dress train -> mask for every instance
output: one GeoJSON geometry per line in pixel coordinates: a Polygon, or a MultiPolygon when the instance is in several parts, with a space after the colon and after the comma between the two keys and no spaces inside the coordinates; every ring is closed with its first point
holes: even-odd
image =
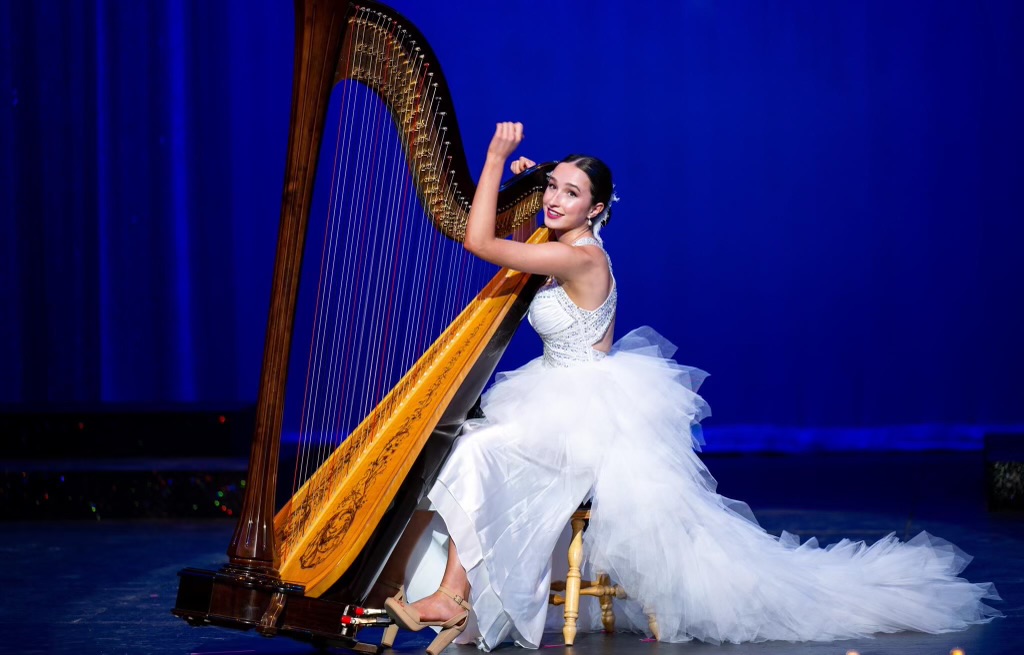
{"type": "Polygon", "coordinates": [[[657,615],[662,640],[720,642],[837,640],[905,629],[940,634],[1000,616],[981,600],[998,598],[992,585],[972,583],[957,576],[971,559],[947,542],[923,533],[905,543],[890,535],[871,545],[845,540],[821,549],[813,539],[799,545],[791,535],[771,536],[758,525],[746,505],[717,494],[713,478],[694,451],[702,444],[698,422],[710,412],[696,391],[706,374],[672,361],[674,347],[648,327],[623,336],[607,358],[559,369],[539,359],[500,377],[482,400],[486,419],[468,425],[429,496],[455,542],[471,582],[474,622],[462,637],[490,650],[509,637],[522,646],[538,648],[544,629],[553,550],[572,513],[588,498],[592,501],[591,523],[584,537],[588,568],[608,572],[633,600],[625,604],[633,629],[647,631],[646,611],[657,615]]]}

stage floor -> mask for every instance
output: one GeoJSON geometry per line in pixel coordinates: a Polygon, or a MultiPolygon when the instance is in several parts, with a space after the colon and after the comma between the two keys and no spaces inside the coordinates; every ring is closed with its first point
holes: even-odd
{"type": "MultiPolygon", "coordinates": [[[[207,627],[194,629],[170,614],[177,588],[177,571],[185,567],[220,568],[233,528],[232,520],[195,520],[77,521],[0,523],[3,565],[0,605],[0,653],[175,654],[316,653],[306,644],[207,627]]],[[[750,501],[762,525],[773,534],[787,529],[804,539],[816,535],[824,545],[845,537],[872,541],[892,531],[906,538],[924,530],[951,541],[976,558],[963,574],[973,581],[994,581],[1003,599],[993,604],[1007,616],[963,632],[944,635],[901,634],[832,643],[791,644],[783,642],[714,646],[699,643],[665,644],[646,641],[633,634],[580,634],[572,653],[661,654],[843,655],[852,649],[862,654],[944,655],[957,646],[969,655],[1024,652],[1024,519],[1018,514],[988,513],[976,494],[965,492],[964,479],[953,481],[946,493],[920,493],[922,481],[935,466],[903,468],[902,483],[884,475],[886,467],[898,465],[890,457],[867,471],[863,460],[830,460],[812,470],[840,466],[862,483],[833,484],[807,488],[805,478],[797,488],[787,469],[811,471],[809,459],[747,457],[709,462],[728,495],[750,501]],[[878,492],[877,486],[903,489],[904,494],[878,492]],[[869,494],[864,484],[869,477],[880,481],[869,494]],[[791,483],[762,486],[776,476],[791,483]],[[761,472],[752,481],[749,471],[761,472]]],[[[430,639],[403,632],[395,650],[400,653],[421,652],[430,639]]],[[[562,648],[559,633],[548,634],[544,648],[562,648]]],[[[450,647],[449,653],[474,653],[473,647],[450,647]]],[[[959,456],[939,463],[955,469],[959,456]]]]}

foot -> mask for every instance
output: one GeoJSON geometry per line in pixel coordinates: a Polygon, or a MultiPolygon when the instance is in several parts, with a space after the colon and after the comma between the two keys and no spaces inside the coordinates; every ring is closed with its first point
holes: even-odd
{"type": "Polygon", "coordinates": [[[466,611],[450,597],[439,590],[430,595],[414,603],[406,604],[417,612],[421,622],[444,622],[466,611]]]}

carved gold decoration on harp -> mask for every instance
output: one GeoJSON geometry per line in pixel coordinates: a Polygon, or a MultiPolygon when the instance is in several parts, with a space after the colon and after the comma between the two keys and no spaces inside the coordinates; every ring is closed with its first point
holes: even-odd
{"type": "MultiPolygon", "coordinates": [[[[359,627],[387,620],[372,612],[355,613],[420,498],[431,482],[541,281],[538,277],[502,269],[478,292],[466,293],[464,263],[440,264],[459,255],[474,184],[468,169],[447,84],[429,45],[413,25],[383,5],[330,0],[296,1],[296,58],[282,209],[246,497],[228,553],[231,562],[219,572],[183,570],[174,613],[196,625],[214,624],[374,650],[356,639],[359,627]],[[307,473],[308,457],[297,459],[297,486],[279,511],[274,510],[285,403],[299,395],[298,446],[317,456],[307,473]],[[338,153],[318,168],[322,143],[338,153]],[[335,124],[326,118],[336,105],[344,119],[335,124]],[[296,311],[308,296],[311,315],[296,311]],[[351,372],[373,370],[368,382],[351,372]],[[390,257],[408,247],[408,257],[390,257]]],[[[504,237],[533,220],[540,209],[547,165],[517,176],[498,193],[498,232],[504,237]]],[[[549,238],[543,228],[529,238],[536,243],[549,238]]]]}

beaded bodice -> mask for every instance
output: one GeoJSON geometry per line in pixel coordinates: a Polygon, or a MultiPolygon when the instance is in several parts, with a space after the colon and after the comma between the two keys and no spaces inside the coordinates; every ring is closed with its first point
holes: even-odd
{"type": "MultiPolygon", "coordinates": [[[[616,282],[612,274],[611,290],[602,305],[593,310],[585,310],[576,305],[561,286],[553,279],[539,290],[529,308],[528,319],[542,339],[544,346],[544,362],[549,366],[566,367],[585,362],[596,361],[605,357],[606,353],[594,349],[593,345],[601,341],[610,327],[615,316],[617,301],[616,282]]],[[[574,242],[572,246],[597,245],[603,249],[601,242],[594,238],[587,237],[574,242]]]]}

